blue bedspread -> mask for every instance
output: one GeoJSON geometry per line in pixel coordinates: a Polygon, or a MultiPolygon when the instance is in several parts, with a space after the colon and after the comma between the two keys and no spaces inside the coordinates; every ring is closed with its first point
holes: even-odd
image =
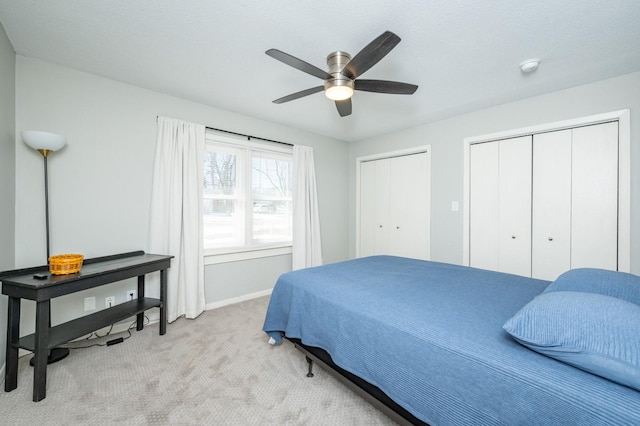
{"type": "Polygon", "coordinates": [[[281,341],[281,332],[306,344],[327,350],[336,364],[373,384],[418,418],[432,425],[551,425],[604,425],[640,424],[640,393],[536,353],[518,344],[502,329],[502,325],[521,308],[546,288],[549,282],[454,265],[387,256],[375,256],[286,273],[280,277],[273,291],[263,329],[277,341],[281,341]]]}

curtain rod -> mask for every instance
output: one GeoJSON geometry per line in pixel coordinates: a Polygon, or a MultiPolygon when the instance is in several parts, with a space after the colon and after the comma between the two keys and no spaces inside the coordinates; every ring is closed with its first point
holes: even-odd
{"type": "Polygon", "coordinates": [[[257,139],[270,142],[281,144],[289,146],[294,146],[293,144],[279,141],[260,137],[244,134],[217,128],[206,126],[206,129],[211,130],[218,131],[222,132],[239,136],[245,137],[249,140],[253,138],[253,139],[257,139]]]}
{"type": "MultiPolygon", "coordinates": [[[[270,142],[281,144],[293,147],[295,145],[293,144],[279,141],[260,137],[235,132],[222,129],[214,128],[209,126],[205,126],[206,129],[211,130],[218,131],[222,132],[239,136],[245,137],[249,140],[253,138],[253,139],[257,139],[270,142]]],[[[157,115],[156,118],[157,119],[161,116],[157,115]]]]}

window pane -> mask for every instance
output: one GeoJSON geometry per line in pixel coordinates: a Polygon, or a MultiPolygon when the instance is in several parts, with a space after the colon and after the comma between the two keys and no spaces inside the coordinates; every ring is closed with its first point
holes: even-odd
{"type": "Polygon", "coordinates": [[[252,197],[252,239],[254,243],[268,244],[292,240],[292,232],[291,228],[292,220],[291,208],[292,164],[291,157],[272,153],[258,152],[253,152],[251,163],[252,167],[252,183],[251,187],[252,197]]]}
{"type": "Polygon", "coordinates": [[[255,198],[291,198],[291,189],[292,161],[281,157],[264,153],[257,152],[252,155],[252,196],[255,198]]]}
{"type": "Polygon", "coordinates": [[[239,161],[238,154],[228,150],[211,147],[205,151],[204,166],[204,222],[204,248],[218,248],[236,246],[242,246],[244,242],[244,217],[238,203],[238,197],[241,192],[240,183],[238,177],[239,161]]]}
{"type": "Polygon", "coordinates": [[[216,248],[242,245],[242,233],[238,231],[243,230],[242,217],[237,211],[237,203],[235,200],[213,199],[204,199],[204,248],[216,248]]]}
{"type": "Polygon", "coordinates": [[[204,176],[204,194],[232,195],[236,194],[237,188],[237,155],[229,153],[216,151],[211,151],[207,150],[205,153],[204,176]]]}
{"type": "Polygon", "coordinates": [[[264,200],[254,202],[253,211],[253,218],[252,237],[254,241],[266,244],[288,241],[292,239],[292,229],[291,201],[270,201],[264,200]]]}

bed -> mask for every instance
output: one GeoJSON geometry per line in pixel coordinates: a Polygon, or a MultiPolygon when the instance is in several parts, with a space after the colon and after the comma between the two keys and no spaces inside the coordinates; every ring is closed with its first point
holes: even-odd
{"type": "Polygon", "coordinates": [[[273,342],[292,341],[312,360],[321,361],[399,414],[400,421],[417,424],[446,425],[503,425],[560,424],[605,425],[640,424],[640,281],[640,277],[616,272],[579,269],[572,275],[554,283],[507,274],[454,265],[389,256],[373,256],[287,273],[279,278],[272,293],[263,328],[273,342]],[[585,347],[572,351],[576,336],[585,347]]]}

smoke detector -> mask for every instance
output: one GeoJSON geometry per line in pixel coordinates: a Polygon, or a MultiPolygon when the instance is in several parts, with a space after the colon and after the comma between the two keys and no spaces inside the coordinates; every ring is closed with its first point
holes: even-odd
{"type": "Polygon", "coordinates": [[[539,67],[540,61],[538,58],[533,58],[526,60],[520,64],[520,68],[523,73],[531,73],[535,71],[539,67]]]}

